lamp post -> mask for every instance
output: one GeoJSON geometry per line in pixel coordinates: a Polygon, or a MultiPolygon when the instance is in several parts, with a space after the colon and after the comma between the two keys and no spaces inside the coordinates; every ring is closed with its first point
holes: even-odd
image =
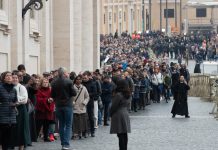
{"type": "Polygon", "coordinates": [[[175,26],[177,29],[177,0],[175,0],[175,26]]]}
{"type": "Polygon", "coordinates": [[[162,30],[162,0],[160,0],[160,33],[162,30]]]}
{"type": "Polygon", "coordinates": [[[25,15],[28,10],[34,8],[36,10],[41,10],[43,8],[43,4],[42,0],[30,0],[22,10],[22,17],[24,18],[25,15]]]}
{"type": "Polygon", "coordinates": [[[151,0],[149,0],[149,31],[151,31],[151,15],[152,17],[151,8],[151,0]]]}
{"type": "Polygon", "coordinates": [[[144,33],[145,23],[145,8],[144,3],[145,5],[144,0],[142,0],[142,30],[144,33]]]}
{"type": "MultiPolygon", "coordinates": [[[[182,29],[183,31],[182,26],[182,0],[180,0],[180,34],[182,34],[182,29]]],[[[186,9],[186,11],[187,11],[187,10],[186,9]]]]}
{"type": "Polygon", "coordinates": [[[166,13],[165,11],[166,15],[166,35],[168,35],[168,0],[166,0],[166,13]]]}

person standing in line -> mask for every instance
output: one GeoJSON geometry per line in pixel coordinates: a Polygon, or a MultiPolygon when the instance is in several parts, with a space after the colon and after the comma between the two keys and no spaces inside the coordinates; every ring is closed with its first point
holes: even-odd
{"type": "Polygon", "coordinates": [[[72,101],[72,97],[77,95],[75,94],[77,94],[73,86],[73,84],[71,80],[69,78],[69,74],[68,74],[66,69],[62,67],[58,69],[58,77],[52,82],[51,87],[51,98],[53,98],[55,103],[56,109],[56,114],[59,121],[59,130],[62,148],[62,150],[69,150],[70,148],[70,144],[69,142],[71,138],[72,128],[73,112],[72,101]]]}
{"type": "Polygon", "coordinates": [[[22,64],[20,64],[17,68],[18,71],[22,72],[23,76],[22,75],[23,79],[21,83],[20,81],[21,84],[26,85],[30,79],[31,77],[27,72],[26,74],[26,69],[24,65],[22,64]]]}
{"type": "Polygon", "coordinates": [[[130,121],[128,110],[131,100],[131,98],[132,94],[127,81],[122,79],[117,82],[117,86],[115,90],[114,96],[112,99],[112,105],[110,110],[111,120],[111,124],[110,133],[113,134],[117,134],[117,135],[119,139],[119,146],[120,150],[127,150],[128,140],[128,133],[130,133],[131,132],[130,121]]]}
{"type": "Polygon", "coordinates": [[[95,98],[94,99],[94,128],[97,129],[98,127],[98,123],[100,118],[99,117],[99,112],[101,109],[99,106],[99,102],[101,101],[101,97],[100,97],[102,93],[101,84],[101,77],[100,73],[94,72],[92,76],[92,78],[96,85],[97,89],[97,94],[95,98]]]}
{"type": "Polygon", "coordinates": [[[184,116],[184,114],[186,118],[190,118],[188,110],[188,102],[187,104],[188,91],[190,88],[186,81],[185,82],[184,75],[183,77],[181,74],[179,83],[176,84],[174,93],[175,95],[175,100],[171,113],[174,115],[171,117],[175,118],[176,115],[179,115],[184,116]]]}
{"type": "MultiPolygon", "coordinates": [[[[29,114],[29,124],[31,140],[33,142],[37,142],[36,125],[35,114],[35,110],[36,109],[28,110],[31,109],[27,106],[30,105],[31,105],[35,108],[36,104],[36,95],[38,88],[37,90],[37,85],[39,81],[40,76],[34,76],[36,77],[31,76],[31,78],[28,82],[26,86],[26,87],[28,94],[28,99],[26,107],[27,107],[27,110],[29,114]]],[[[32,146],[32,144],[31,144],[27,146],[32,146]]]]}
{"type": "Polygon", "coordinates": [[[110,77],[106,75],[103,79],[102,88],[102,94],[101,96],[103,104],[104,110],[104,126],[108,126],[109,125],[108,123],[109,111],[109,107],[111,103],[112,97],[112,95],[114,87],[113,83],[111,83],[111,79],[110,77]]]}
{"type": "Polygon", "coordinates": [[[15,130],[15,146],[19,146],[19,150],[24,150],[24,147],[31,144],[30,130],[29,127],[29,115],[27,111],[26,104],[28,99],[28,95],[26,87],[25,87],[19,83],[19,76],[22,76],[22,73],[18,71],[13,71],[12,75],[13,81],[14,86],[15,84],[15,88],[17,92],[17,101],[18,99],[17,106],[18,113],[17,118],[17,122],[15,130]]]}
{"type": "Polygon", "coordinates": [[[36,111],[36,125],[37,137],[38,137],[42,126],[43,126],[44,142],[51,142],[51,140],[49,138],[49,126],[50,122],[54,120],[54,102],[52,98],[51,97],[51,89],[49,84],[49,80],[46,78],[42,78],[40,82],[40,87],[37,92],[36,96],[37,102],[35,107],[36,111]]]}
{"type": "Polygon", "coordinates": [[[95,101],[97,97],[98,99],[97,85],[95,81],[93,80],[91,72],[87,71],[86,70],[83,74],[83,80],[82,84],[85,86],[88,91],[90,98],[90,99],[87,105],[87,111],[89,119],[89,123],[90,127],[91,137],[95,137],[95,128],[94,124],[95,126],[94,117],[94,101],[95,101]]]}
{"type": "Polygon", "coordinates": [[[86,108],[89,101],[89,95],[87,90],[86,87],[81,84],[82,82],[82,75],[78,75],[80,76],[75,77],[74,82],[74,88],[76,91],[77,95],[73,97],[74,116],[73,127],[73,136],[74,140],[78,135],[79,139],[81,139],[83,135],[85,138],[87,137],[88,125],[87,108],[86,108]]]}
{"type": "Polygon", "coordinates": [[[17,93],[12,82],[12,76],[11,72],[7,71],[1,74],[2,83],[0,85],[0,145],[2,145],[2,150],[8,150],[9,147],[13,147],[15,143],[14,142],[13,138],[14,136],[14,132],[13,132],[17,122],[16,121],[16,116],[17,112],[16,108],[17,98],[17,93]]]}

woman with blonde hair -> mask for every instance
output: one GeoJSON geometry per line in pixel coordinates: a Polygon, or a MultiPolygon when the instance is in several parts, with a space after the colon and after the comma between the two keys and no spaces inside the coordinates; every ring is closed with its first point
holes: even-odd
{"type": "Polygon", "coordinates": [[[36,111],[36,128],[37,136],[38,138],[42,125],[43,127],[44,141],[46,142],[50,142],[50,140],[48,137],[48,133],[49,125],[50,121],[54,120],[54,102],[52,98],[51,97],[51,89],[49,84],[49,80],[45,78],[42,78],[40,82],[40,86],[37,92],[36,97],[37,102],[35,107],[36,111]]]}

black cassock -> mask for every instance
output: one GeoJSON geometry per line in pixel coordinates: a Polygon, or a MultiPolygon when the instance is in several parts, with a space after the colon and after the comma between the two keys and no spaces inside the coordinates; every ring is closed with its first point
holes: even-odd
{"type": "Polygon", "coordinates": [[[177,83],[174,88],[175,92],[175,100],[171,113],[175,115],[186,115],[190,114],[188,112],[188,107],[187,100],[188,90],[190,89],[189,85],[188,85],[184,83],[177,83]]]}

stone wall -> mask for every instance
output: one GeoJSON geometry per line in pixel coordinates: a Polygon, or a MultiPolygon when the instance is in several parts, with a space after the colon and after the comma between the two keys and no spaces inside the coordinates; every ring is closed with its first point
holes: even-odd
{"type": "Polygon", "coordinates": [[[211,101],[215,100],[215,96],[216,98],[218,94],[218,76],[211,75],[207,74],[209,75],[196,74],[192,74],[191,77],[189,84],[190,86],[189,96],[196,97],[208,98],[211,101]]]}

